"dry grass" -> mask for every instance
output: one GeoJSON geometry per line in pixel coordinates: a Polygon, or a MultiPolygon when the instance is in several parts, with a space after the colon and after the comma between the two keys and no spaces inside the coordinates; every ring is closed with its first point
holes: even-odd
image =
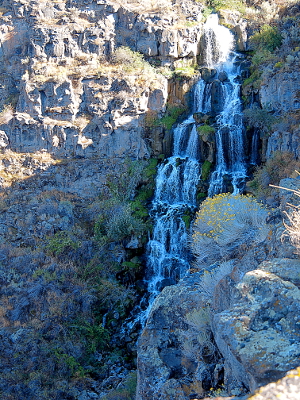
{"type": "MultiPolygon", "coordinates": [[[[286,212],[285,215],[287,216],[288,222],[284,222],[284,225],[286,229],[284,233],[283,232],[283,237],[287,236],[289,237],[291,242],[296,248],[298,254],[300,254],[300,206],[297,206],[293,204],[287,203],[287,205],[291,207],[292,212],[286,212]]],[[[271,185],[269,186],[279,189],[286,190],[291,192],[295,195],[299,197],[300,197],[300,190],[295,190],[279,186],[271,185]]],[[[300,175],[299,172],[298,175],[300,175]]]]}
{"type": "Polygon", "coordinates": [[[117,0],[116,3],[125,8],[131,11],[133,11],[139,13],[161,13],[172,10],[173,6],[172,1],[170,0],[145,0],[147,1],[139,0],[127,0],[121,1],[117,0]]]}
{"type": "Polygon", "coordinates": [[[3,110],[0,114],[0,125],[5,124],[6,124],[12,119],[14,115],[14,111],[12,106],[10,105],[6,105],[3,110]]]}
{"type": "Polygon", "coordinates": [[[2,186],[4,188],[8,188],[15,182],[19,180],[24,180],[29,178],[35,175],[35,170],[36,168],[40,169],[41,167],[45,169],[51,165],[55,165],[60,163],[60,160],[52,158],[52,155],[45,151],[42,151],[34,153],[17,153],[10,150],[6,150],[0,154],[0,177],[4,179],[2,186]],[[1,161],[5,161],[6,159],[6,165],[1,161]]]}

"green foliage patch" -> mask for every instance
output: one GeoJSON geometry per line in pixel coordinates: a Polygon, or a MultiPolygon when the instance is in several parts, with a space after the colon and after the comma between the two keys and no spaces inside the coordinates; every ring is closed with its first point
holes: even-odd
{"type": "Polygon", "coordinates": [[[201,170],[201,179],[203,180],[207,180],[209,176],[211,170],[212,164],[210,161],[207,160],[206,159],[202,165],[201,170]]]}
{"type": "Polygon", "coordinates": [[[168,104],[165,116],[158,120],[157,123],[159,126],[163,126],[165,129],[170,130],[177,120],[186,110],[186,108],[182,106],[177,106],[168,104]]]}
{"type": "Polygon", "coordinates": [[[209,0],[206,2],[209,9],[214,9],[212,10],[218,11],[222,9],[225,9],[236,10],[242,13],[246,12],[245,11],[245,7],[244,3],[240,0],[209,0]]]}
{"type": "Polygon", "coordinates": [[[199,125],[201,126],[197,127],[197,131],[200,136],[205,136],[210,134],[214,134],[215,132],[215,128],[207,124],[203,124],[205,125],[199,125]]]}
{"type": "Polygon", "coordinates": [[[251,38],[250,41],[256,50],[257,49],[264,49],[269,51],[272,52],[282,44],[282,37],[277,27],[265,24],[260,28],[259,32],[255,33],[251,38]]]}
{"type": "Polygon", "coordinates": [[[71,233],[68,231],[58,231],[52,237],[48,237],[47,242],[45,246],[46,251],[51,255],[55,256],[59,256],[64,252],[71,249],[75,250],[79,248],[81,246],[80,242],[76,241],[75,239],[71,237],[71,233]]]}
{"type": "Polygon", "coordinates": [[[184,67],[179,67],[175,68],[174,73],[175,77],[192,78],[195,74],[195,66],[182,66],[184,67]]]}

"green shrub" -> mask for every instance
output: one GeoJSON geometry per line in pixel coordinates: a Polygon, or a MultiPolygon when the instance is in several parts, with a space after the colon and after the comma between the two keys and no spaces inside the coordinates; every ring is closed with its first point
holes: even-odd
{"type": "Polygon", "coordinates": [[[104,328],[102,324],[92,323],[82,320],[77,320],[72,323],[69,327],[71,333],[78,338],[82,343],[84,345],[86,357],[96,352],[96,351],[100,351],[104,350],[107,346],[110,338],[108,331],[104,328]]]}
{"type": "Polygon", "coordinates": [[[159,126],[163,126],[165,129],[170,130],[175,123],[179,117],[181,115],[186,111],[186,107],[172,105],[168,105],[167,108],[165,116],[158,120],[157,123],[159,126]]]}
{"type": "Polygon", "coordinates": [[[174,73],[175,77],[177,76],[181,77],[190,78],[194,76],[195,74],[195,67],[193,66],[187,66],[183,67],[179,67],[175,68],[174,73]]]}
{"type": "Polygon", "coordinates": [[[211,13],[213,12],[213,8],[208,6],[204,6],[202,13],[203,14],[203,18],[206,20],[211,13]]]}
{"type": "Polygon", "coordinates": [[[239,12],[244,13],[245,11],[245,6],[241,0],[210,0],[207,2],[209,7],[215,9],[213,10],[218,11],[222,9],[227,9],[241,11],[239,12]]]}
{"type": "Polygon", "coordinates": [[[98,302],[99,312],[115,311],[119,312],[121,317],[126,316],[128,307],[132,306],[134,299],[134,295],[133,290],[122,285],[119,282],[112,278],[106,279],[102,278],[99,284],[95,286],[98,296],[98,302]]]}
{"type": "Polygon", "coordinates": [[[215,128],[207,124],[205,124],[198,127],[197,126],[197,131],[200,136],[205,136],[210,134],[214,134],[215,132],[215,128]]]}
{"type": "Polygon", "coordinates": [[[277,122],[277,118],[269,112],[269,111],[265,109],[256,108],[253,108],[249,109],[245,109],[244,112],[244,116],[246,120],[247,124],[249,128],[258,128],[265,133],[266,133],[270,132],[273,125],[277,122]]]}
{"type": "Polygon", "coordinates": [[[209,176],[211,170],[212,164],[210,161],[207,160],[206,159],[202,165],[201,170],[201,179],[203,180],[207,180],[209,176]]]}
{"type": "Polygon", "coordinates": [[[198,192],[200,193],[197,193],[197,201],[200,201],[207,197],[207,193],[202,192],[198,192]]]}
{"type": "Polygon", "coordinates": [[[282,37],[277,27],[271,26],[266,24],[261,27],[260,31],[256,33],[251,37],[250,41],[256,49],[264,49],[268,50],[272,52],[281,45],[282,41],[282,37]]]}
{"type": "Polygon", "coordinates": [[[273,52],[268,49],[262,48],[258,48],[253,55],[252,60],[252,67],[251,65],[252,70],[268,63],[277,61],[277,57],[273,52]]]}
{"type": "Polygon", "coordinates": [[[109,241],[120,241],[124,239],[128,238],[133,235],[140,236],[145,230],[145,226],[143,222],[138,218],[133,215],[132,210],[130,204],[126,204],[122,205],[120,203],[119,207],[114,210],[109,219],[105,222],[106,234],[109,241]]]}
{"type": "Polygon", "coordinates": [[[256,89],[257,89],[260,87],[261,81],[262,70],[256,69],[252,69],[253,72],[251,73],[250,77],[245,79],[243,83],[243,87],[245,87],[251,85],[256,89]]]}
{"type": "Polygon", "coordinates": [[[59,256],[60,255],[64,252],[68,250],[75,250],[79,248],[81,244],[77,241],[71,238],[71,236],[70,232],[66,231],[59,231],[52,237],[48,237],[47,242],[45,246],[46,251],[51,255],[55,256],[59,256]]]}
{"type": "Polygon", "coordinates": [[[130,49],[131,48],[124,46],[120,46],[122,47],[117,48],[114,53],[112,57],[112,62],[118,64],[122,65],[122,67],[125,71],[130,72],[141,69],[152,69],[152,68],[149,63],[146,62],[142,54],[134,51],[130,49]]]}
{"type": "Polygon", "coordinates": [[[110,176],[107,182],[108,193],[106,197],[100,201],[100,211],[99,216],[94,226],[94,237],[101,246],[112,241],[121,241],[133,235],[141,236],[151,228],[149,223],[149,213],[147,207],[149,201],[153,195],[155,183],[154,178],[156,174],[156,167],[158,163],[158,159],[153,158],[147,161],[126,161],[124,172],[117,176],[110,176]]]}
{"type": "Polygon", "coordinates": [[[54,353],[57,363],[61,365],[60,368],[64,369],[64,364],[69,370],[70,376],[78,376],[82,378],[86,375],[84,369],[77,359],[72,355],[70,355],[64,352],[64,350],[58,347],[54,350],[54,353]]]}

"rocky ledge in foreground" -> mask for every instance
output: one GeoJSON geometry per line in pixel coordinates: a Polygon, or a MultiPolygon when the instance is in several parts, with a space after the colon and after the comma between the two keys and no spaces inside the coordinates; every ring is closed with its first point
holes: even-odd
{"type": "MultiPolygon", "coordinates": [[[[300,260],[285,258],[279,258],[259,264],[254,270],[246,272],[239,282],[235,282],[243,265],[236,265],[232,272],[222,279],[216,287],[212,301],[208,301],[203,289],[209,283],[203,271],[192,275],[175,286],[165,288],[156,300],[145,328],[140,338],[138,346],[138,381],[137,396],[138,400],[162,399],[185,400],[202,398],[208,395],[237,396],[244,396],[264,385],[283,377],[287,371],[298,366],[300,362],[299,344],[300,340],[300,260]]],[[[290,378],[293,385],[299,384],[299,377],[294,372],[282,381],[288,387],[290,378]]],[[[253,399],[273,398],[265,391],[270,390],[274,387],[270,385],[258,393],[253,399]]],[[[276,391],[281,389],[280,384],[273,384],[276,391]]],[[[292,388],[289,395],[294,396],[292,388]]],[[[292,400],[297,397],[285,397],[292,400]]]]}

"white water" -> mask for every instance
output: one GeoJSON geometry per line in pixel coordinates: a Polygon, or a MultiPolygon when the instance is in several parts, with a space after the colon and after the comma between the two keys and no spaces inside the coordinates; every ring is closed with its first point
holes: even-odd
{"type": "MultiPolygon", "coordinates": [[[[165,285],[174,284],[186,274],[189,268],[190,255],[188,250],[186,225],[181,217],[187,212],[196,210],[196,189],[200,176],[199,151],[199,140],[194,119],[192,115],[174,129],[174,137],[173,154],[166,162],[159,167],[156,182],[156,190],[151,213],[154,220],[154,231],[147,248],[147,270],[146,277],[150,296],[148,309],[140,317],[140,322],[144,323],[148,315],[155,297],[165,285]]],[[[209,190],[209,196],[222,192],[224,188],[224,180],[230,178],[234,189],[237,193],[246,176],[246,170],[243,152],[244,142],[241,109],[241,103],[239,97],[240,86],[235,80],[239,72],[234,63],[234,55],[232,51],[234,43],[234,37],[227,28],[218,25],[218,19],[216,15],[211,15],[204,27],[204,39],[206,44],[205,67],[210,69],[214,68],[218,72],[226,72],[228,79],[221,83],[222,108],[221,112],[217,117],[216,146],[216,168],[212,175],[209,190]]],[[[212,109],[212,83],[206,83],[201,79],[195,86],[192,112],[210,113],[212,109]]]]}
{"type": "MultiPolygon", "coordinates": [[[[234,38],[232,34],[227,28],[218,25],[218,19],[217,15],[211,15],[206,24],[204,30],[204,35],[206,46],[206,50],[205,67],[212,69],[213,67],[217,71],[216,75],[225,72],[228,79],[219,84],[220,98],[219,102],[223,105],[216,119],[217,123],[216,138],[216,166],[211,178],[208,194],[209,197],[228,190],[227,186],[230,181],[235,194],[241,192],[247,175],[246,165],[244,157],[244,145],[245,147],[244,130],[242,120],[242,106],[240,98],[240,85],[237,79],[240,72],[235,63],[236,55],[233,51],[234,42],[234,38]]],[[[203,83],[204,89],[203,88],[202,112],[208,113],[212,111],[212,94],[211,89],[212,83],[203,83]]]]}
{"type": "Polygon", "coordinates": [[[164,164],[159,167],[157,175],[155,197],[153,201],[153,207],[151,212],[155,222],[154,225],[153,237],[148,244],[147,270],[148,284],[148,290],[150,294],[150,302],[149,311],[153,300],[161,289],[167,284],[175,283],[186,274],[189,267],[189,254],[187,242],[187,236],[186,226],[182,216],[185,213],[195,209],[196,205],[196,189],[200,176],[200,167],[198,159],[198,153],[199,141],[194,119],[190,116],[174,130],[174,137],[173,154],[164,164]]]}

